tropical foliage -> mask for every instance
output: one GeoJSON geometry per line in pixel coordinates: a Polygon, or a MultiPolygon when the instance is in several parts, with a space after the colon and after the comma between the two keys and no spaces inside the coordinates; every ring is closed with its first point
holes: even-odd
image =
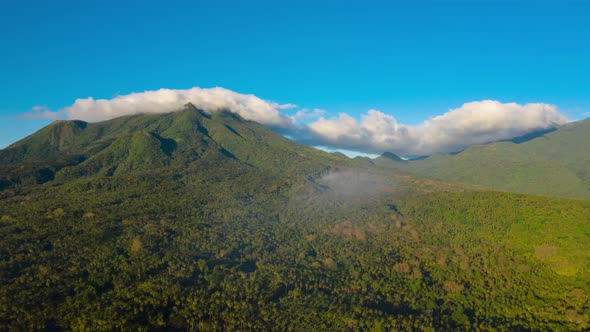
{"type": "Polygon", "coordinates": [[[60,122],[1,152],[4,184],[0,200],[0,330],[63,329],[95,331],[108,330],[375,330],[582,330],[590,328],[590,243],[590,201],[494,192],[422,178],[375,166],[366,160],[351,160],[298,145],[259,125],[226,113],[209,116],[189,106],[186,111],[157,116],[141,115],[95,124],[60,122]],[[63,138],[57,126],[74,133],[63,138]],[[42,169],[49,176],[37,177],[42,169]],[[46,133],[58,130],[54,138],[46,133]]]}

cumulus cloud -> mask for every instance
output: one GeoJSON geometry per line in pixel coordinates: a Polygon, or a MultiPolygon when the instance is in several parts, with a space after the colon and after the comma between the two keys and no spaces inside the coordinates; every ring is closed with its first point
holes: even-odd
{"type": "Polygon", "coordinates": [[[497,101],[487,100],[463,104],[460,108],[453,109],[442,115],[431,118],[417,126],[400,125],[394,117],[375,110],[369,110],[359,121],[344,113],[335,118],[328,119],[321,117],[315,122],[308,125],[307,133],[304,137],[307,143],[361,151],[371,153],[390,151],[403,156],[429,155],[438,152],[451,152],[460,150],[470,145],[512,138],[567,122],[567,117],[559,112],[555,106],[539,103],[521,105],[514,103],[501,103],[497,101]]]}
{"type": "Polygon", "coordinates": [[[307,109],[302,109],[296,112],[296,113],[293,117],[294,121],[306,120],[311,119],[318,118],[324,115],[326,112],[325,110],[316,108],[316,109],[311,110],[307,109]]]}
{"type": "Polygon", "coordinates": [[[142,113],[165,113],[180,109],[187,103],[192,103],[198,108],[210,113],[222,110],[228,110],[237,114],[248,120],[252,120],[273,127],[288,127],[293,123],[290,118],[279,111],[296,107],[292,104],[279,104],[261,99],[254,95],[239,93],[219,87],[207,89],[195,87],[190,89],[181,90],[163,89],[119,96],[112,99],[95,99],[91,97],[76,100],[73,105],[53,113],[56,118],[63,117],[93,122],[105,120],[121,116],[142,113]]]}
{"type": "Polygon", "coordinates": [[[37,105],[33,107],[32,108],[30,112],[26,112],[23,116],[26,118],[41,119],[51,119],[55,120],[59,118],[59,116],[58,112],[51,112],[51,111],[47,106],[37,105]]]}
{"type": "Polygon", "coordinates": [[[207,89],[195,87],[187,90],[163,89],[119,96],[109,100],[92,98],[78,99],[70,106],[54,112],[43,106],[35,106],[26,117],[57,119],[77,119],[94,122],[137,113],[165,113],[180,109],[189,101],[198,108],[210,113],[226,109],[243,117],[269,126],[292,139],[311,145],[374,154],[390,151],[402,156],[428,155],[439,152],[451,152],[460,150],[470,145],[512,138],[567,122],[567,118],[553,105],[538,103],[524,105],[487,100],[466,103],[439,116],[433,117],[416,126],[401,125],[394,117],[377,110],[370,110],[358,120],[350,115],[342,113],[335,117],[326,117],[326,111],[321,109],[301,109],[291,116],[281,113],[285,110],[296,108],[295,104],[280,104],[262,99],[254,95],[242,94],[221,87],[207,89]]]}

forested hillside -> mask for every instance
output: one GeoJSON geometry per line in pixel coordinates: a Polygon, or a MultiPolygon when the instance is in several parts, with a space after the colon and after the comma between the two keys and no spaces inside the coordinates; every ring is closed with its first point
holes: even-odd
{"type": "Polygon", "coordinates": [[[395,330],[584,330],[590,328],[590,211],[590,201],[494,192],[475,187],[432,180],[299,145],[254,122],[246,121],[231,113],[206,114],[189,105],[182,111],[161,115],[136,115],[99,123],[57,122],[0,152],[2,186],[0,202],[0,330],[58,329],[95,331],[114,330],[294,330],[300,331],[395,330]]]}
{"type": "Polygon", "coordinates": [[[579,198],[590,198],[590,119],[559,126],[556,131],[549,131],[537,137],[526,137],[509,141],[472,146],[457,154],[445,155],[441,154],[418,160],[406,162],[397,162],[386,155],[379,158],[376,162],[381,165],[441,179],[483,185],[490,188],[518,192],[579,198]]]}

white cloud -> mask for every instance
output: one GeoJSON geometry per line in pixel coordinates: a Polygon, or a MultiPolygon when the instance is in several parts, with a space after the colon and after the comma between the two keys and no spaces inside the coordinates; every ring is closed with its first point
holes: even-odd
{"type": "Polygon", "coordinates": [[[95,99],[91,97],[76,100],[73,105],[56,112],[56,117],[64,116],[70,119],[77,119],[92,122],[105,120],[125,115],[144,113],[165,113],[180,109],[187,103],[191,102],[198,108],[210,113],[222,110],[228,110],[238,114],[247,120],[251,120],[274,127],[290,127],[292,120],[278,111],[296,107],[292,104],[279,104],[261,99],[253,95],[242,94],[219,87],[207,89],[195,87],[190,89],[182,90],[163,89],[118,96],[112,99],[95,99]]]}
{"type": "Polygon", "coordinates": [[[59,118],[59,116],[58,112],[51,112],[49,108],[47,106],[37,105],[33,107],[32,107],[30,112],[26,112],[26,113],[22,115],[26,118],[41,119],[51,119],[55,120],[59,118]]]}
{"type": "Polygon", "coordinates": [[[287,103],[289,104],[284,104],[270,103],[279,110],[284,110],[291,109],[299,107],[295,104],[287,103]]]}
{"type": "Polygon", "coordinates": [[[373,153],[380,153],[384,151],[390,151],[404,156],[427,155],[438,152],[448,152],[457,151],[470,145],[517,137],[536,130],[546,129],[567,122],[566,116],[558,112],[556,106],[537,103],[523,105],[487,100],[467,103],[442,115],[431,118],[417,126],[407,126],[398,123],[394,117],[375,110],[369,110],[362,118],[360,122],[348,115],[343,113],[336,118],[330,119],[321,118],[317,121],[308,125],[308,134],[306,139],[308,143],[373,153]]]}
{"type": "Polygon", "coordinates": [[[295,121],[300,120],[304,120],[318,118],[326,114],[326,110],[316,108],[316,109],[311,110],[307,109],[302,109],[297,111],[293,118],[295,121]]]}
{"type": "Polygon", "coordinates": [[[512,138],[567,122],[567,118],[552,105],[537,103],[523,105],[487,100],[467,103],[442,115],[433,117],[416,126],[401,125],[393,116],[371,109],[358,120],[344,112],[333,118],[325,117],[326,111],[319,109],[300,109],[292,116],[282,115],[281,110],[296,108],[295,104],[279,104],[264,100],[254,95],[242,94],[219,87],[208,89],[195,87],[187,90],[163,89],[117,96],[110,100],[89,98],[76,100],[74,104],[54,113],[42,106],[37,106],[25,116],[39,118],[57,118],[78,119],[91,122],[105,120],[125,115],[144,113],[165,113],[180,109],[189,101],[198,108],[210,113],[222,110],[228,110],[248,119],[273,127],[292,139],[315,146],[377,154],[388,151],[404,156],[427,155],[438,152],[454,152],[471,145],[512,138]]]}

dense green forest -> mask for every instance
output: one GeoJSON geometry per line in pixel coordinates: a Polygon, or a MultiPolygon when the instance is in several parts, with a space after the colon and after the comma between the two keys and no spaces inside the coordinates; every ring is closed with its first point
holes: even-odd
{"type": "Polygon", "coordinates": [[[161,115],[137,115],[98,123],[58,122],[0,152],[0,330],[60,329],[93,331],[114,330],[294,330],[298,331],[413,330],[586,330],[590,328],[590,201],[488,191],[484,188],[437,181],[374,165],[367,159],[349,159],[296,144],[262,126],[229,113],[205,114],[190,105],[183,111],[161,115]]]}

